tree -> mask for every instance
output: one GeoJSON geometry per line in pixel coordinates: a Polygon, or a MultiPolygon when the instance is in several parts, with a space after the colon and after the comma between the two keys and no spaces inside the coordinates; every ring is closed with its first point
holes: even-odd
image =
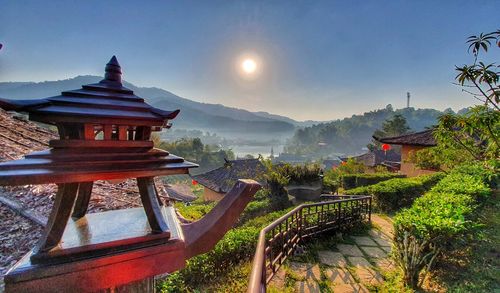
{"type": "Polygon", "coordinates": [[[480,54],[482,51],[487,52],[491,45],[492,41],[500,48],[500,30],[485,34],[482,33],[477,36],[476,35],[470,36],[467,40],[468,45],[469,43],[468,51],[472,50],[474,61],[472,65],[456,66],[457,75],[456,80],[461,87],[463,87],[462,91],[467,92],[480,101],[487,107],[491,107],[497,110],[500,110],[498,104],[500,101],[499,72],[500,65],[495,65],[495,63],[487,64],[479,60],[480,54]]]}
{"type": "Polygon", "coordinates": [[[442,115],[439,119],[439,123],[434,133],[440,147],[458,149],[466,152],[475,160],[481,161],[490,160],[498,160],[500,155],[499,147],[500,121],[500,110],[498,104],[500,101],[499,70],[500,66],[493,63],[487,64],[480,60],[481,52],[487,53],[493,41],[500,49],[500,30],[485,34],[482,33],[477,36],[472,36],[467,39],[469,53],[472,49],[473,60],[473,64],[469,65],[464,65],[460,67],[456,66],[457,75],[456,80],[463,91],[469,93],[482,104],[471,108],[465,113],[457,114],[449,113],[442,115]]]}
{"type": "MultiPolygon", "coordinates": [[[[400,114],[395,114],[392,118],[387,120],[383,122],[382,129],[377,129],[373,134],[373,136],[378,138],[402,135],[408,133],[410,129],[404,116],[400,114]]],[[[377,140],[373,139],[371,143],[366,147],[372,151],[380,148],[380,144],[377,140]]]]}

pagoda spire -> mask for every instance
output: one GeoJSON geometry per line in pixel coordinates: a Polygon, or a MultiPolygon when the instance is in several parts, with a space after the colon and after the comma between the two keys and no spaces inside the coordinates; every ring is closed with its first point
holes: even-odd
{"type": "Polygon", "coordinates": [[[121,76],[122,74],[121,67],[115,55],[113,55],[109,62],[106,64],[105,71],[105,77],[103,81],[104,82],[111,82],[122,83],[121,76]]]}

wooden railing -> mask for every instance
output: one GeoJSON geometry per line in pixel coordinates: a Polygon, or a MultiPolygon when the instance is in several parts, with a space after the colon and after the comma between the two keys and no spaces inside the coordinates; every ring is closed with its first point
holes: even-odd
{"type": "Polygon", "coordinates": [[[371,220],[371,196],[349,196],[349,199],[340,199],[310,204],[306,204],[300,205],[261,230],[253,262],[252,270],[248,289],[248,293],[262,293],[266,291],[266,286],[287,258],[292,255],[298,244],[306,238],[331,230],[336,230],[338,231],[347,229],[358,223],[371,220]]]}

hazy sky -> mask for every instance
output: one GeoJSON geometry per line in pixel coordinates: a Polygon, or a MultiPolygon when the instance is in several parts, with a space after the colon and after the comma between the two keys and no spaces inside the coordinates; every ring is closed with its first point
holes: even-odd
{"type": "MultiPolygon", "coordinates": [[[[0,81],[38,81],[64,79],[85,74],[102,75],[104,65],[114,53],[122,65],[125,80],[140,86],[156,86],[193,100],[285,115],[298,119],[330,120],[382,107],[389,103],[398,108],[405,106],[407,90],[412,93],[412,107],[451,108],[457,109],[470,105],[474,100],[452,84],[455,74],[453,66],[471,62],[464,43],[469,35],[499,29],[500,0],[452,1],[239,1],[0,1],[0,41],[4,46],[0,53],[0,81]],[[242,55],[256,58],[258,70],[250,79],[238,70],[242,55]]],[[[489,60],[500,61],[500,50],[496,49],[489,54],[489,60]]]]}

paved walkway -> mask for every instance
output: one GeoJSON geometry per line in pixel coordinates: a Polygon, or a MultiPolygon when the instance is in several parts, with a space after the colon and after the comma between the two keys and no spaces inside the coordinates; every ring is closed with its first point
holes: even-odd
{"type": "Polygon", "coordinates": [[[295,281],[294,292],[321,292],[322,287],[328,286],[330,291],[342,293],[353,292],[369,292],[368,288],[373,288],[381,284],[384,280],[381,272],[393,270],[394,266],[388,255],[391,251],[392,223],[387,219],[374,214],[371,221],[374,227],[365,235],[348,237],[350,241],[334,245],[331,249],[317,251],[317,258],[319,262],[304,263],[292,261],[283,267],[275,276],[271,282],[270,287],[280,290],[284,288],[286,276],[295,281]]]}

